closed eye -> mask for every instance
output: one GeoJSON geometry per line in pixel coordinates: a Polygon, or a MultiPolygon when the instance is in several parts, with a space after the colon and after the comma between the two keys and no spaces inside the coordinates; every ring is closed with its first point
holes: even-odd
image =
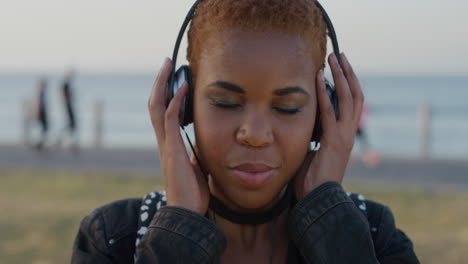
{"type": "Polygon", "coordinates": [[[291,108],[293,109],[283,108],[275,107],[272,109],[274,109],[279,112],[283,114],[291,114],[289,115],[295,114],[303,111],[302,110],[301,108],[291,108]]]}
{"type": "Polygon", "coordinates": [[[211,104],[215,106],[220,108],[231,109],[236,109],[242,107],[242,105],[240,104],[231,103],[217,102],[211,102],[211,104]]]}
{"type": "MultiPolygon", "coordinates": [[[[234,110],[240,109],[244,106],[242,104],[234,103],[230,103],[217,101],[213,101],[209,103],[216,107],[229,110],[229,109],[234,110]]],[[[302,112],[302,107],[296,108],[288,108],[276,107],[272,107],[274,110],[282,114],[292,115],[297,113],[302,112]]]]}

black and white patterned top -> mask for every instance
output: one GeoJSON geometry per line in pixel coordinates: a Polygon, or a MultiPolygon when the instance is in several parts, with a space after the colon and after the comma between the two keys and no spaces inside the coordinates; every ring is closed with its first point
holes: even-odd
{"type": "Polygon", "coordinates": [[[152,192],[148,194],[143,197],[142,204],[140,208],[138,223],[139,228],[137,234],[136,242],[136,246],[138,246],[142,238],[147,231],[150,223],[153,217],[158,210],[162,207],[167,205],[166,195],[166,191],[160,191],[158,192],[152,192]]]}

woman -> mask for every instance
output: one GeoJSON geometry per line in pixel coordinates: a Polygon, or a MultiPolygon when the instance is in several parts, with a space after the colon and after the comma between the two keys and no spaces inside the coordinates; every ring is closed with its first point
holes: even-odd
{"type": "Polygon", "coordinates": [[[323,73],[326,51],[326,27],[319,9],[312,0],[202,0],[198,7],[189,31],[188,59],[193,79],[193,117],[196,142],[195,155],[189,158],[179,132],[179,112],[190,87],[184,84],[167,106],[167,85],[173,68],[172,61],[166,60],[155,82],[149,101],[149,109],[158,144],[166,191],[150,193],[142,200],[124,200],[97,209],[83,220],[75,243],[73,261],[77,263],[247,263],[418,263],[409,239],[395,227],[392,214],[387,207],[344,192],[341,185],[354,140],[364,99],[359,82],[346,56],[341,54],[342,68],[333,53],[328,59],[333,75],[339,100],[338,121],[328,94],[323,73]],[[319,110],[321,118],[321,147],[317,152],[310,151],[310,143],[319,110]]]}
{"type": "Polygon", "coordinates": [[[36,97],[35,108],[33,115],[34,115],[34,119],[40,127],[41,134],[39,140],[34,145],[34,149],[41,151],[46,147],[47,136],[49,128],[47,100],[47,82],[46,78],[42,77],[39,81],[38,88],[38,93],[36,97]]]}

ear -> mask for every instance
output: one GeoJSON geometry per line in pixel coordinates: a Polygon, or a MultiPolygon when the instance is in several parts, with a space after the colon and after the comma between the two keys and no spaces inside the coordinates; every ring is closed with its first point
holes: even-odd
{"type": "MultiPolygon", "coordinates": [[[[339,108],[337,94],[333,84],[326,79],[325,81],[326,83],[326,89],[334,109],[337,121],[339,117],[338,112],[339,114],[339,108]]],[[[319,144],[322,133],[322,128],[319,108],[317,105],[317,112],[315,124],[313,133],[312,135],[311,142],[315,142],[315,145],[319,144]]]]}

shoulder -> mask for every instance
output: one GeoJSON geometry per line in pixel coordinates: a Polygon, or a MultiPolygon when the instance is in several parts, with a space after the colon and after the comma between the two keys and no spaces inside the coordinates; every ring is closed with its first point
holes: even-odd
{"type": "Polygon", "coordinates": [[[128,199],[116,201],[113,202],[92,210],[82,221],[80,227],[80,231],[88,234],[90,238],[92,238],[101,244],[105,244],[112,245],[119,241],[124,237],[132,233],[136,228],[138,223],[137,218],[137,214],[141,204],[141,199],[132,198],[134,199],[128,199]]]}
{"type": "Polygon", "coordinates": [[[380,261],[387,260],[397,260],[398,258],[412,260],[408,263],[419,263],[415,254],[414,251],[412,242],[406,234],[396,226],[394,215],[390,207],[378,202],[366,199],[362,194],[354,193],[347,193],[347,194],[362,213],[366,216],[377,256],[380,261]]]}
{"type": "Polygon", "coordinates": [[[138,211],[141,205],[141,199],[126,199],[113,202],[93,210],[82,220],[73,246],[72,263],[109,263],[108,258],[123,260],[119,263],[127,263],[133,260],[134,244],[138,222],[138,211]]]}
{"type": "Polygon", "coordinates": [[[347,192],[348,197],[352,200],[355,205],[366,217],[369,223],[370,230],[374,234],[378,232],[381,226],[383,222],[386,225],[394,225],[394,218],[390,208],[387,206],[381,203],[366,199],[364,195],[357,193],[347,192]]]}
{"type": "Polygon", "coordinates": [[[138,237],[142,236],[146,231],[146,226],[148,226],[157,210],[163,205],[165,205],[165,192],[152,192],[141,198],[126,199],[113,202],[92,210],[81,222],[79,230],[74,242],[73,257],[74,260],[87,259],[91,256],[93,258],[103,255],[116,259],[120,259],[124,263],[132,261],[135,250],[136,242],[138,242],[138,237]]]}
{"type": "Polygon", "coordinates": [[[133,198],[116,201],[102,206],[91,211],[82,221],[82,226],[85,225],[88,229],[91,228],[95,231],[99,231],[101,227],[106,229],[103,231],[110,240],[114,236],[112,235],[126,233],[132,231],[136,231],[138,227],[147,222],[149,223],[156,212],[160,207],[166,205],[166,195],[164,190],[159,192],[152,192],[147,194],[142,198],[133,198]]]}

